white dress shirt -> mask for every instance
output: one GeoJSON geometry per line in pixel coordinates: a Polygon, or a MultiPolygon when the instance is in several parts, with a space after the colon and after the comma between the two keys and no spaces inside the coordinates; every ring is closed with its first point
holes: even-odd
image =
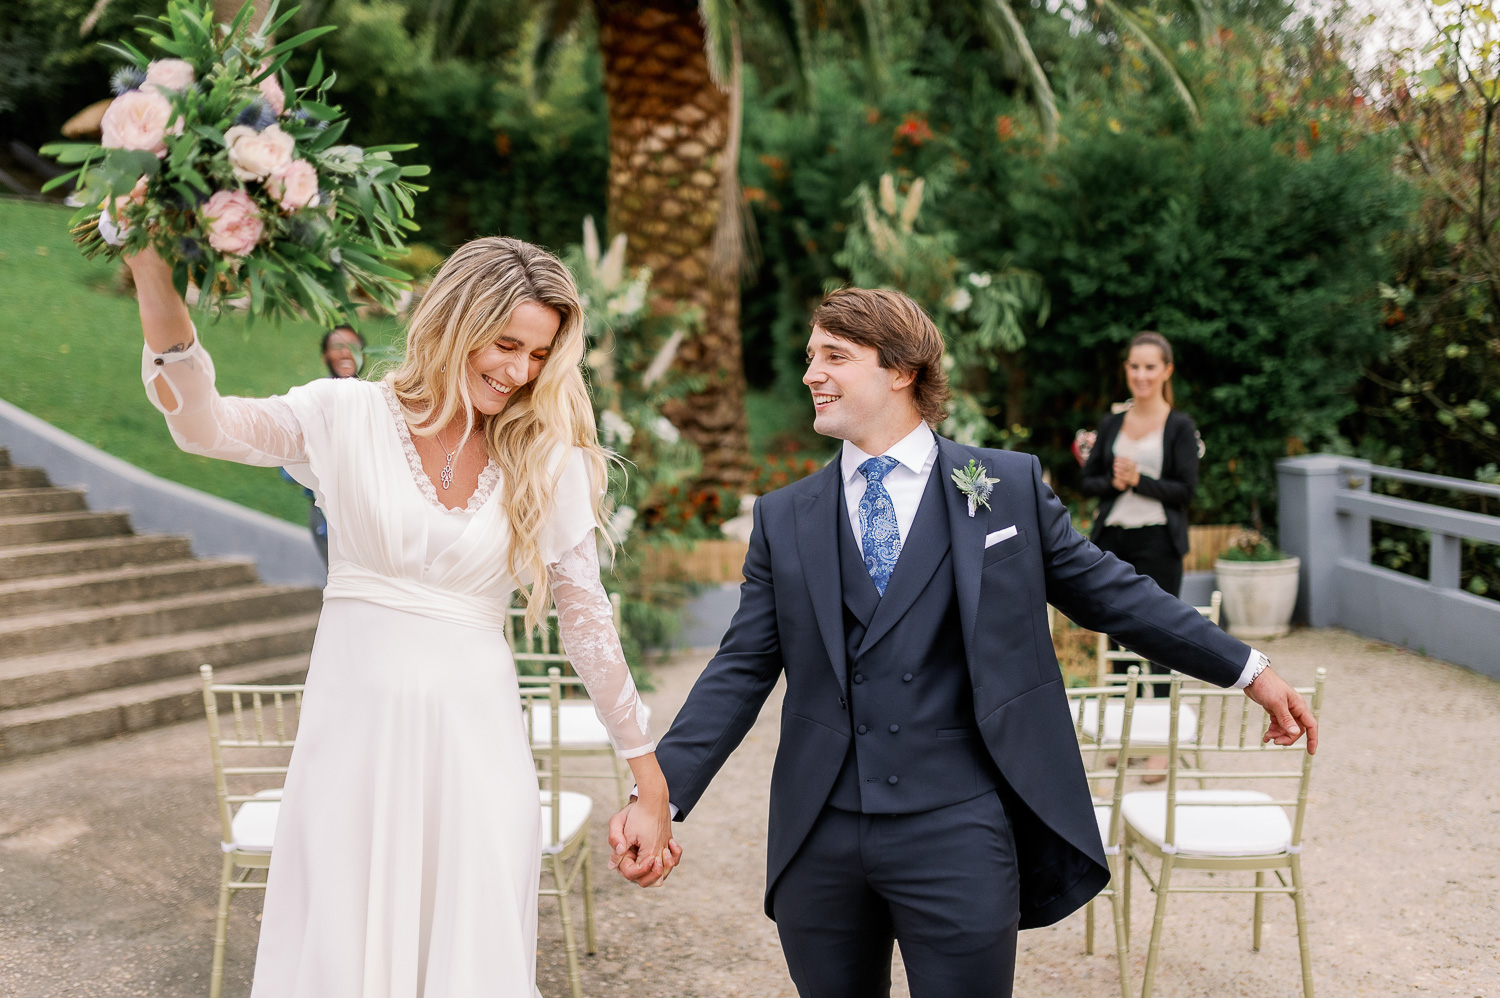
{"type": "Polygon", "coordinates": [[[936,435],[923,421],[916,428],[881,455],[868,454],[847,440],[843,443],[841,466],[847,509],[855,538],[863,558],[863,539],[859,526],[858,508],[867,486],[867,480],[859,470],[862,463],[874,456],[888,456],[899,462],[883,479],[894,506],[900,540],[904,547],[938,454],[936,435]]]}

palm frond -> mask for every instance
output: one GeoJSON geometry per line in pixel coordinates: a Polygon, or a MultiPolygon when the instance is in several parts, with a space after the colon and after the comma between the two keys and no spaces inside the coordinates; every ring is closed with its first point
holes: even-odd
{"type": "Polygon", "coordinates": [[[780,43],[785,46],[798,97],[805,100],[809,92],[808,81],[811,74],[811,49],[804,8],[799,0],[748,0],[774,30],[780,43]]]}
{"type": "Polygon", "coordinates": [[[532,55],[532,63],[535,76],[534,85],[537,91],[544,90],[550,74],[552,55],[578,19],[583,7],[582,0],[553,0],[542,12],[538,39],[532,55]]]}
{"type": "Polygon", "coordinates": [[[757,264],[758,248],[753,217],[744,198],[738,172],[738,162],[741,143],[743,114],[742,53],[738,25],[733,25],[730,31],[729,94],[730,98],[729,133],[719,159],[719,211],[712,244],[711,268],[714,278],[726,283],[737,282],[747,270],[746,263],[757,264]]]}
{"type": "Polygon", "coordinates": [[[1041,65],[1009,0],[977,0],[976,5],[980,21],[991,44],[999,51],[1012,55],[1020,62],[1038,109],[1046,143],[1050,147],[1056,143],[1059,115],[1055,94],[1044,69],[1041,65]]]}
{"type": "Polygon", "coordinates": [[[1094,6],[1108,14],[1136,39],[1165,73],[1170,84],[1189,111],[1195,125],[1202,122],[1196,101],[1180,69],[1141,17],[1115,0],[1091,0],[1094,6]]]}
{"type": "Polygon", "coordinates": [[[739,12],[734,0],[700,0],[699,7],[705,35],[705,48],[711,76],[720,89],[729,92],[735,67],[735,47],[738,34],[739,12]]]}

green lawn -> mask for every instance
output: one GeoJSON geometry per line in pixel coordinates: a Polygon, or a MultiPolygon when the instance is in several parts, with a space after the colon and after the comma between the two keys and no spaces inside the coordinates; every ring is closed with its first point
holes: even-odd
{"type": "MultiPolygon", "coordinates": [[[[161,417],[147,401],[139,379],[141,332],[133,296],[114,291],[116,264],[84,260],[70,241],[67,224],[72,209],[0,198],[0,397],[96,446],[153,473],[297,523],[306,521],[307,505],[299,489],[283,481],[276,469],[254,468],[188,455],[174,447],[161,417]]],[[[317,349],[323,329],[309,322],[250,326],[235,314],[213,322],[200,319],[200,335],[213,354],[221,393],[255,396],[272,395],[325,374],[317,349]]],[[[362,330],[371,344],[394,342],[401,332],[393,319],[367,320],[362,330]]]]}

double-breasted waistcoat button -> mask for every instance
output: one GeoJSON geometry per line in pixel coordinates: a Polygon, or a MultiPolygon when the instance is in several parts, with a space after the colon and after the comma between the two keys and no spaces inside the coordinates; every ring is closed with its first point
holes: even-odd
{"type": "Polygon", "coordinates": [[[914,677],[913,674],[908,672],[909,673],[904,674],[902,678],[903,682],[908,682],[912,681],[914,677]]]}
{"type": "Polygon", "coordinates": [[[899,778],[893,774],[892,776],[888,777],[888,784],[893,785],[897,784],[899,782],[899,778]]]}
{"type": "Polygon", "coordinates": [[[889,728],[890,733],[894,734],[899,732],[900,728],[899,724],[892,724],[889,728]]]}
{"type": "Polygon", "coordinates": [[[860,684],[864,682],[865,678],[863,674],[857,673],[853,676],[853,680],[856,684],[860,684]]]}
{"type": "Polygon", "coordinates": [[[866,725],[860,724],[857,728],[857,733],[862,735],[867,733],[868,729],[866,725]]]}

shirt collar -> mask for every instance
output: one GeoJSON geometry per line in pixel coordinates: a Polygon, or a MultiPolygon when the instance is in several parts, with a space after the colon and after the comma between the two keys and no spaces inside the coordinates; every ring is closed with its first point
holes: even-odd
{"type": "MultiPolygon", "coordinates": [[[[916,428],[886,451],[884,455],[892,458],[915,474],[920,474],[928,456],[935,445],[936,439],[932,429],[924,422],[919,422],[916,428]]],[[[860,465],[874,455],[870,455],[846,439],[842,448],[841,467],[844,482],[848,483],[858,476],[860,465]]]]}

